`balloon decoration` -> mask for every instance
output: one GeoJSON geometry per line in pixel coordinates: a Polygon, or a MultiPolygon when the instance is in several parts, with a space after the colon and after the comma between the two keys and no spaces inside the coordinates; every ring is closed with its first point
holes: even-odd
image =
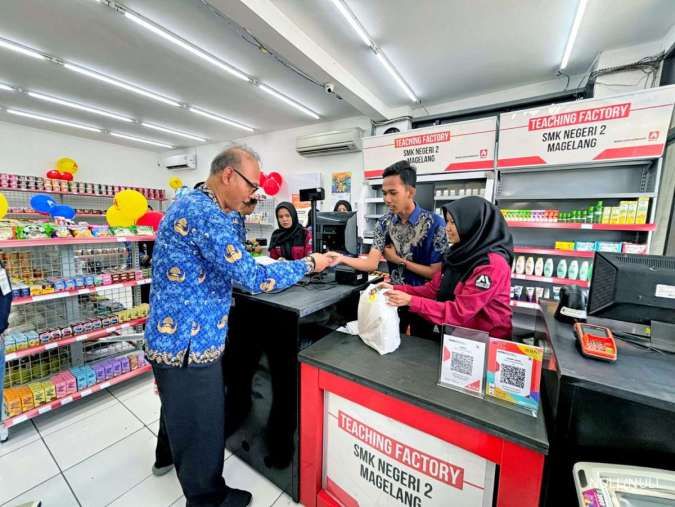
{"type": "Polygon", "coordinates": [[[283,179],[281,175],[277,172],[272,172],[265,176],[261,171],[259,182],[266,194],[273,196],[279,192],[281,187],[283,183],[283,179]]]}
{"type": "Polygon", "coordinates": [[[37,212],[43,214],[49,214],[54,207],[56,207],[56,203],[53,198],[48,195],[42,194],[37,194],[30,199],[30,204],[32,209],[37,212]]]}
{"type": "Polygon", "coordinates": [[[4,218],[6,214],[7,214],[9,209],[9,205],[7,200],[4,194],[0,194],[0,219],[4,218]]]}
{"type": "Polygon", "coordinates": [[[78,165],[73,159],[67,158],[62,158],[57,161],[56,165],[56,169],[51,170],[46,173],[46,177],[50,179],[62,180],[69,181],[73,181],[74,175],[78,169],[78,165]]]}
{"type": "Polygon", "coordinates": [[[146,197],[138,191],[127,189],[119,192],[115,195],[114,200],[113,207],[117,207],[119,211],[131,219],[133,223],[147,212],[148,208],[148,203],[146,197]]]}
{"type": "Polygon", "coordinates": [[[72,177],[78,170],[78,165],[73,159],[69,158],[62,158],[57,161],[56,165],[56,169],[59,173],[64,174],[70,174],[72,177]]]}
{"type": "Polygon", "coordinates": [[[174,176],[169,179],[169,187],[176,191],[185,185],[183,183],[182,181],[179,177],[175,176],[174,176]]]}
{"type": "Polygon", "coordinates": [[[107,222],[110,227],[129,227],[134,225],[134,220],[127,215],[122,212],[117,206],[113,205],[106,212],[106,218],[107,222]]]}
{"type": "Polygon", "coordinates": [[[68,220],[72,220],[75,216],[76,212],[71,206],[65,205],[58,205],[53,207],[50,211],[50,215],[55,218],[55,217],[59,217],[64,218],[68,220]]]}
{"type": "Polygon", "coordinates": [[[158,230],[160,222],[164,216],[164,213],[160,211],[149,211],[137,220],[136,225],[149,226],[153,228],[155,232],[158,230]]]}

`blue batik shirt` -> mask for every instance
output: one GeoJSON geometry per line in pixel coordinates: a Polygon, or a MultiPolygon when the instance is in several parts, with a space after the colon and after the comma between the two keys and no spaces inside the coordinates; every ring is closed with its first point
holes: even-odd
{"type": "MultiPolygon", "coordinates": [[[[429,265],[442,262],[443,256],[448,246],[444,220],[438,215],[415,204],[415,208],[406,223],[402,222],[398,215],[390,212],[380,218],[375,228],[372,247],[384,253],[386,245],[392,244],[400,257],[418,264],[429,265]]],[[[392,284],[404,284],[416,286],[422,285],[430,281],[398,265],[388,263],[392,284]]]]}
{"type": "Polygon", "coordinates": [[[145,334],[147,359],[158,366],[179,367],[186,362],[190,366],[205,366],[218,360],[224,352],[228,327],[228,316],[232,303],[232,283],[236,282],[250,292],[265,292],[293,285],[311,270],[312,263],[307,260],[280,262],[267,266],[258,265],[241,242],[240,234],[242,225],[236,212],[227,213],[222,210],[209,188],[191,192],[174,203],[160,224],[153,255],[151,307],[145,334]]]}

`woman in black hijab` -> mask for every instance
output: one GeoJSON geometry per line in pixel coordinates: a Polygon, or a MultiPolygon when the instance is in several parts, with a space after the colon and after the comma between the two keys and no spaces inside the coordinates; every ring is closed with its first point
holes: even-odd
{"type": "Polygon", "coordinates": [[[404,285],[391,286],[386,284],[388,302],[394,306],[410,306],[410,310],[435,324],[447,324],[486,331],[494,337],[511,339],[510,277],[513,254],[513,238],[498,208],[483,198],[471,196],[455,201],[443,207],[446,222],[446,232],[450,246],[444,256],[442,270],[435,275],[431,282],[419,287],[404,285]]]}
{"type": "Polygon", "coordinates": [[[334,207],[334,212],[351,212],[352,210],[351,204],[348,201],[344,200],[338,200],[334,207]]]}
{"type": "Polygon", "coordinates": [[[286,202],[282,202],[276,208],[275,212],[279,228],[272,233],[269,248],[269,256],[275,259],[297,260],[312,254],[312,240],[311,231],[304,228],[299,222],[297,212],[293,204],[286,202]]]}

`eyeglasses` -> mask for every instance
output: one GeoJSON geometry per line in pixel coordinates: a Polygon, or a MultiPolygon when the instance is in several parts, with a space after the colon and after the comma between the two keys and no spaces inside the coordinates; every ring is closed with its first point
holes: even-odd
{"type": "Polygon", "coordinates": [[[238,170],[234,167],[230,166],[235,173],[236,173],[251,187],[253,192],[255,192],[259,190],[260,189],[260,185],[254,183],[245,176],[238,170]]]}

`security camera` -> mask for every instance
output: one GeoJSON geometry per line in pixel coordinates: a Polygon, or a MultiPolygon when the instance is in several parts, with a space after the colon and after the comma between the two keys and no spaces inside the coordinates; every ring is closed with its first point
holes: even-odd
{"type": "Polygon", "coordinates": [[[335,84],[333,83],[328,83],[324,84],[324,89],[326,93],[331,94],[335,93],[335,84]]]}

